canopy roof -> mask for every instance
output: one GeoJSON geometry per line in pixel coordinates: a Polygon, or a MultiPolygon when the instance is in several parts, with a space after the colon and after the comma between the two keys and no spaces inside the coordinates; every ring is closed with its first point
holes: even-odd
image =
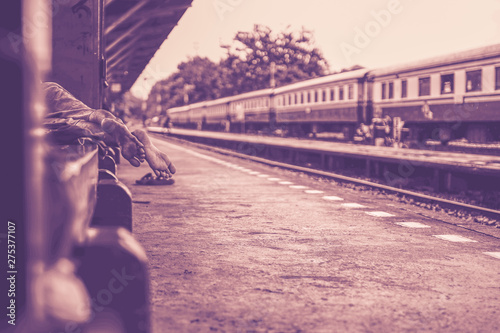
{"type": "Polygon", "coordinates": [[[104,31],[105,56],[107,63],[107,80],[110,84],[120,83],[122,92],[129,90],[160,46],[170,33],[185,12],[191,5],[192,0],[105,0],[104,31]]]}

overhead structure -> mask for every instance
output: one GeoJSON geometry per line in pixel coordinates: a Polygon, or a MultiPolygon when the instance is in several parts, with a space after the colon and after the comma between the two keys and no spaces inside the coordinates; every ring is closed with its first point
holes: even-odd
{"type": "Polygon", "coordinates": [[[128,91],[142,72],[160,46],[170,33],[185,12],[191,5],[192,0],[105,0],[104,5],[104,25],[103,29],[104,45],[104,51],[106,62],[106,79],[113,89],[111,92],[118,93],[128,91]]]}

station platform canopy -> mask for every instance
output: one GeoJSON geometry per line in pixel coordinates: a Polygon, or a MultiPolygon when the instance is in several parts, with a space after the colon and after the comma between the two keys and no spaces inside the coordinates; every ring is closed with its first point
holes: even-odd
{"type": "Polygon", "coordinates": [[[108,83],[120,87],[121,93],[129,90],[160,46],[177,24],[184,13],[191,5],[192,0],[105,0],[103,33],[104,39],[104,48],[107,66],[107,71],[106,75],[108,83]]]}

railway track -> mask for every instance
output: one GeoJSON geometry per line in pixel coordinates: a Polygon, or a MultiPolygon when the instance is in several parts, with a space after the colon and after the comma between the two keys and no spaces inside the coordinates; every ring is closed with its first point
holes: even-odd
{"type": "MultiPolygon", "coordinates": [[[[479,221],[486,219],[490,219],[488,224],[500,227],[500,210],[475,205],[426,194],[382,184],[372,181],[347,176],[332,172],[320,170],[309,167],[300,166],[241,153],[226,149],[212,146],[205,144],[192,142],[187,140],[177,138],[169,137],[169,139],[188,144],[192,146],[225,155],[253,161],[263,164],[303,173],[314,176],[322,177],[342,183],[353,184],[351,185],[366,187],[386,193],[391,193],[408,200],[425,204],[436,207],[436,205],[441,208],[446,210],[450,213],[461,216],[468,214],[475,216],[480,215],[479,221]]],[[[154,135],[164,137],[165,134],[155,133],[154,135]]]]}

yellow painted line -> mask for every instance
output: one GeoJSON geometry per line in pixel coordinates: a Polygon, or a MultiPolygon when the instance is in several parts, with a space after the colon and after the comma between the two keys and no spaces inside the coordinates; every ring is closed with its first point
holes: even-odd
{"type": "Polygon", "coordinates": [[[323,199],[333,201],[343,201],[344,199],[340,197],[336,196],[323,196],[323,199]]]}
{"type": "Polygon", "coordinates": [[[405,227],[410,228],[429,228],[431,227],[422,223],[416,222],[396,222],[395,224],[405,227]]]}
{"type": "Polygon", "coordinates": [[[477,242],[477,241],[458,235],[432,235],[435,237],[440,239],[449,241],[454,242],[477,242]]]}
{"type": "Polygon", "coordinates": [[[495,258],[500,259],[500,252],[482,252],[485,254],[491,256],[495,258]]]}
{"type": "Polygon", "coordinates": [[[305,190],[305,193],[312,194],[319,194],[324,193],[324,191],[318,190],[305,190]]]}
{"type": "Polygon", "coordinates": [[[367,206],[356,203],[342,203],[341,206],[347,208],[366,208],[367,206]]]}
{"type": "Polygon", "coordinates": [[[371,216],[378,217],[392,217],[396,215],[394,215],[386,212],[380,211],[374,211],[370,212],[364,212],[367,214],[371,216]]]}

